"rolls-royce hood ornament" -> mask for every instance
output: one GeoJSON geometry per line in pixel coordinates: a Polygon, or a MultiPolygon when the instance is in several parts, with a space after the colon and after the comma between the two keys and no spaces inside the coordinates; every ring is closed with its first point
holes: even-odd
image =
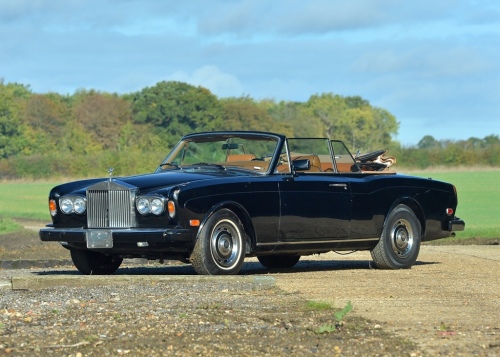
{"type": "Polygon", "coordinates": [[[110,183],[112,181],[112,177],[114,169],[115,168],[109,167],[111,168],[108,168],[109,179],[110,183]]]}

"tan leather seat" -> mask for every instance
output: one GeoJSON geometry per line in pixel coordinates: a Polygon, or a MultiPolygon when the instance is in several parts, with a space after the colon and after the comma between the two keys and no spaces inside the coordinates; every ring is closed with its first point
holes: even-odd
{"type": "Polygon", "coordinates": [[[257,157],[253,154],[235,154],[233,155],[228,155],[227,160],[227,162],[240,161],[250,161],[256,158],[257,157]]]}

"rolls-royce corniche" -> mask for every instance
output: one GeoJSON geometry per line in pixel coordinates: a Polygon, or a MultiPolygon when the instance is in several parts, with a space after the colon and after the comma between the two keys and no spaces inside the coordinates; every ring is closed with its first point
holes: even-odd
{"type": "Polygon", "coordinates": [[[82,274],[112,274],[119,268],[123,260],[129,258],[143,258],[151,260],[179,260],[192,265],[197,274],[211,275],[240,273],[245,257],[255,257],[267,268],[292,268],[302,256],[334,251],[369,250],[376,267],[383,269],[409,268],[416,262],[422,242],[453,236],[465,227],[465,222],[456,216],[457,200],[456,188],[451,184],[427,178],[414,177],[397,173],[391,167],[396,158],[385,157],[385,150],[353,157],[343,142],[324,138],[288,138],[284,135],[263,132],[225,131],[197,133],[185,135],[152,173],[123,177],[114,176],[112,169],[102,178],[81,180],[56,186],[49,193],[48,204],[52,222],[38,232],[42,241],[56,241],[69,250],[74,265],[82,274]]]}

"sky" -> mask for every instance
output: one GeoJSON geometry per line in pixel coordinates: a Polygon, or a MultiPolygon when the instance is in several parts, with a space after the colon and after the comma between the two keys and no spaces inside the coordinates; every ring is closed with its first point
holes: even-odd
{"type": "Polygon", "coordinates": [[[500,135],[500,0],[222,0],[0,0],[0,78],[3,82],[29,85],[33,92],[69,94],[82,89],[124,94],[138,91],[162,81],[180,81],[207,88],[219,98],[249,96],[257,100],[268,99],[305,102],[314,94],[331,93],[343,96],[360,96],[374,106],[386,109],[394,115],[400,124],[398,135],[393,138],[405,146],[416,145],[427,134],[438,140],[465,140],[471,137],[483,138],[489,135],[500,135]]]}

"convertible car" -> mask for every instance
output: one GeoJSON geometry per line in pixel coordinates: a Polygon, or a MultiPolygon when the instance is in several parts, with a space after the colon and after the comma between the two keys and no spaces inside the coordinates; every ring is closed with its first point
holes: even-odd
{"type": "Polygon", "coordinates": [[[398,174],[387,168],[394,160],[380,159],[380,153],[353,157],[342,142],[323,138],[288,138],[280,134],[260,132],[225,131],[189,134],[183,137],[153,173],[128,177],[114,177],[111,168],[108,177],[71,182],[54,187],[49,194],[49,206],[52,222],[38,232],[42,241],[57,241],[69,250],[75,266],[82,274],[113,274],[125,258],[145,258],[153,260],[178,260],[191,264],[198,274],[238,274],[246,257],[256,257],[267,268],[292,268],[302,256],[333,251],[369,250],[377,267],[384,269],[409,268],[416,262],[421,242],[452,236],[466,227],[464,221],[455,216],[457,197],[456,188],[450,183],[398,174]]]}

